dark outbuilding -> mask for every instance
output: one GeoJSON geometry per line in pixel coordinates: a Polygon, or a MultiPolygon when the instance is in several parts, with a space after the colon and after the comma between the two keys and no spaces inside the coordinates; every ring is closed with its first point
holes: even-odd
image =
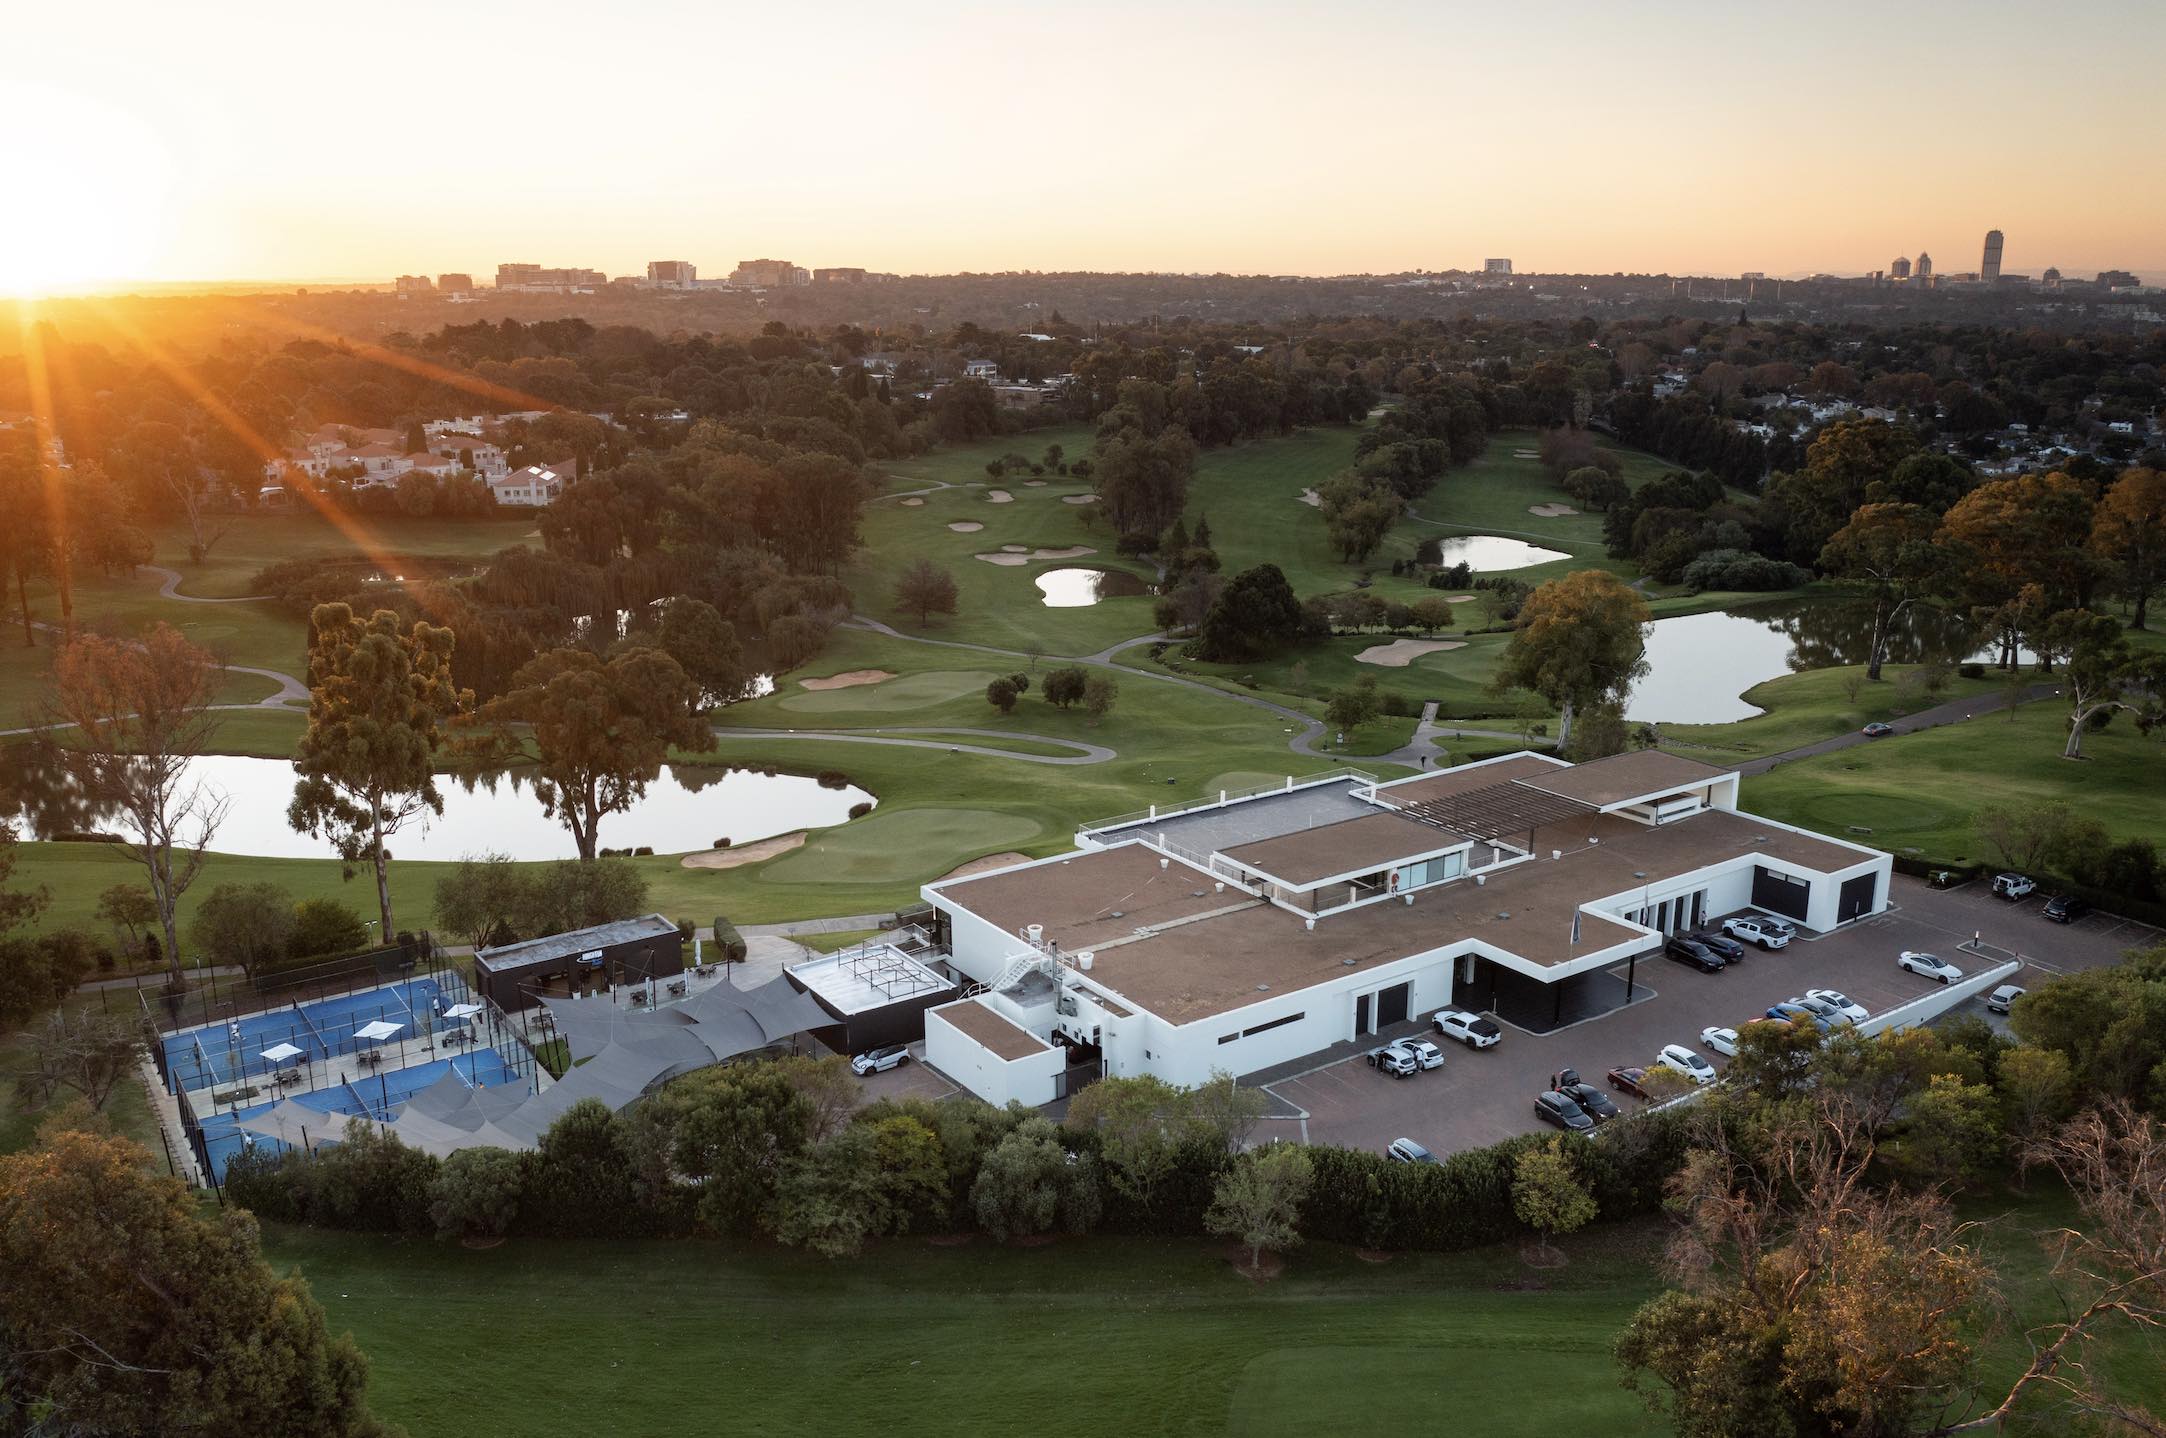
{"type": "Polygon", "coordinates": [[[677,923],[657,913],[475,952],[475,987],[509,1013],[534,1006],[543,996],[562,997],[623,985],[671,978],[684,972],[683,944],[677,923]]]}

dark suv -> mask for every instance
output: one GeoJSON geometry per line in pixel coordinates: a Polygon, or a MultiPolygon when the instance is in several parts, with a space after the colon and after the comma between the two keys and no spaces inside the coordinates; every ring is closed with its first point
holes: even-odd
{"type": "Polygon", "coordinates": [[[1744,958],[1746,954],[1745,946],[1728,937],[1707,931],[1691,933],[1690,939],[1713,952],[1727,963],[1735,963],[1744,958]]]}
{"type": "Polygon", "coordinates": [[[2091,912],[2091,906],[2083,899],[2071,894],[2063,894],[2052,897],[2042,908],[2044,918],[2067,925],[2091,912]]]}
{"type": "Polygon", "coordinates": [[[1593,1130],[1596,1121],[1574,1100],[1562,1093],[1551,1091],[1537,1095],[1534,1105],[1536,1116],[1565,1130],[1582,1132],[1593,1130]]]}
{"type": "Polygon", "coordinates": [[[1663,949],[1665,956],[1682,963],[1690,964],[1706,972],[1717,972],[1725,967],[1724,959],[1707,946],[1691,938],[1679,936],[1668,940],[1663,949]]]}

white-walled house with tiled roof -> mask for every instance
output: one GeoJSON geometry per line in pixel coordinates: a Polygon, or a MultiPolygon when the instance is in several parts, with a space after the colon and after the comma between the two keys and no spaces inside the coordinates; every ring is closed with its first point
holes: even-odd
{"type": "Polygon", "coordinates": [[[1577,764],[1526,752],[1391,782],[1345,772],[1087,826],[1070,853],[925,885],[950,966],[971,988],[958,1004],[927,1012],[928,1060],[992,1101],[1048,1102],[1070,1068],[1109,1075],[1152,1074],[1181,1086],[1278,1067],[1442,1007],[1562,1009],[1570,987],[1581,1004],[1613,986],[1629,997],[1637,962],[1677,935],[1749,907],[1780,915],[1809,930],[1829,930],[1886,909],[1890,855],[1739,811],[1736,773],[1653,750],[1577,764]],[[1067,1052],[1058,1066],[1008,1029],[1067,1052]],[[1005,1022],[994,1026],[957,1005],[978,1005],[1005,1022]]]}

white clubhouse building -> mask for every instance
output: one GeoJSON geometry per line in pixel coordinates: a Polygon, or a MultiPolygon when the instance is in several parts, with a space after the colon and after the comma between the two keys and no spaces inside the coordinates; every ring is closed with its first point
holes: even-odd
{"type": "Polygon", "coordinates": [[[926,1012],[926,1060],[989,1102],[1045,1103],[1067,1091],[1070,1073],[1156,1076],[1189,1087],[1220,1071],[1251,1075],[1446,1006],[1529,1009],[1631,991],[1633,966],[1672,935],[1751,907],[1820,932],[1883,910],[1888,902],[1890,855],[1739,811],[1736,773],[1654,750],[1572,765],[1531,751],[1385,783],[1346,772],[1089,826],[1065,855],[926,885],[922,895],[940,914],[941,939],[967,997],[926,1012]]]}

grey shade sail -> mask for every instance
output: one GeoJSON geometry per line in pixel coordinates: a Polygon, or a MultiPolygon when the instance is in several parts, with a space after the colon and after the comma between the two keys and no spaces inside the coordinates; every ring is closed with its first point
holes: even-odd
{"type": "Polygon", "coordinates": [[[594,1098],[616,1112],[660,1083],[838,1021],[811,996],[779,977],[754,989],[711,988],[683,1004],[648,1010],[627,1010],[603,999],[547,999],[543,1001],[576,1063],[562,1079],[538,1095],[526,1095],[522,1084],[472,1088],[453,1071],[409,1099],[389,1129],[414,1146],[439,1154],[465,1147],[490,1146],[531,1149],[560,1114],[583,1099],[594,1098]]]}
{"type": "Polygon", "coordinates": [[[349,1115],[309,1108],[288,1098],[261,1114],[239,1120],[237,1127],[246,1132],[298,1146],[305,1142],[311,1148],[323,1142],[335,1141],[343,1137],[349,1115]]]}

